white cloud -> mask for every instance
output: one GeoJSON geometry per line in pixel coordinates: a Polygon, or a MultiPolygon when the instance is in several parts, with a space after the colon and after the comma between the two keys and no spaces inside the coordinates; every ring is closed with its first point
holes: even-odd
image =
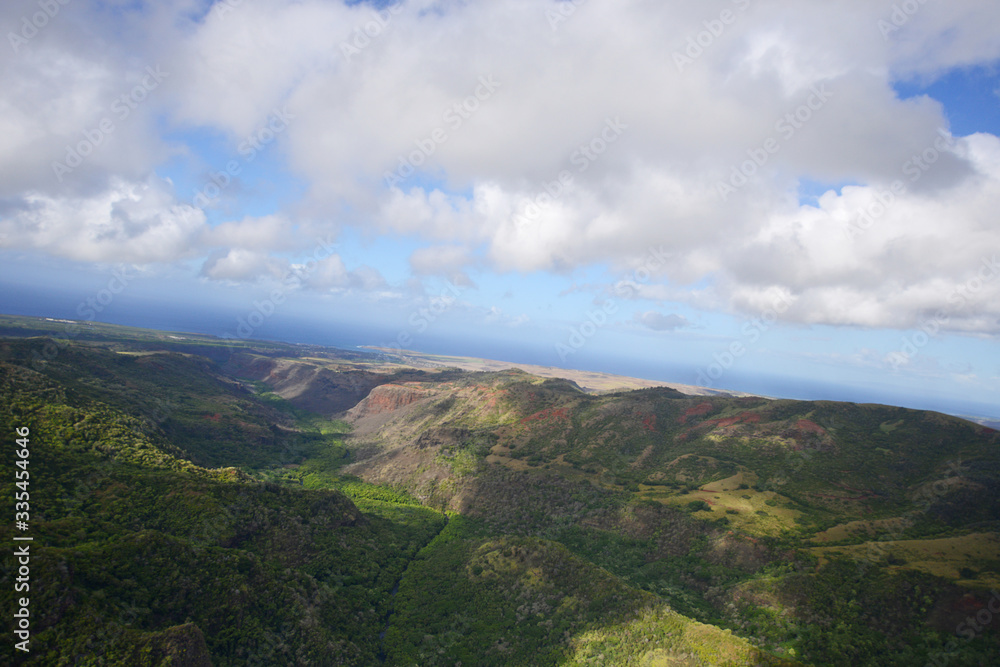
{"type": "Polygon", "coordinates": [[[205,218],[202,211],[186,205],[177,205],[164,182],[154,177],[144,182],[113,181],[108,190],[89,197],[57,197],[36,193],[28,193],[0,219],[0,231],[6,235],[5,247],[36,250],[75,260],[94,262],[122,262],[140,264],[172,261],[194,254],[196,239],[205,231],[205,218]]]}
{"type": "MultiPolygon", "coordinates": [[[[161,67],[155,53],[122,54],[118,37],[102,43],[98,35],[108,29],[95,17],[92,24],[74,22],[72,15],[81,12],[84,7],[66,7],[13,56],[8,51],[4,56],[4,67],[0,69],[0,197],[16,197],[30,191],[56,196],[92,194],[107,188],[112,179],[141,180],[172,151],[157,134],[156,120],[168,96],[165,90],[171,82],[171,72],[161,67]],[[98,38],[87,42],[84,33],[98,38]]],[[[20,17],[11,16],[13,2],[2,7],[11,20],[3,25],[20,25],[20,17]]]]}
{"type": "Polygon", "coordinates": [[[489,325],[494,326],[501,326],[511,328],[523,326],[531,321],[530,317],[525,313],[515,316],[508,314],[501,308],[494,305],[489,308],[482,317],[483,321],[489,325]]]}
{"type": "MultiPolygon", "coordinates": [[[[102,46],[79,28],[53,26],[0,73],[0,196],[7,199],[0,225],[9,245],[90,261],[165,261],[214,248],[204,275],[232,280],[271,274],[297,243],[295,218],[328,219],[330,210],[343,211],[337,223],[364,226],[369,232],[417,238],[431,244],[409,259],[415,274],[455,273],[472,264],[501,271],[571,271],[590,264],[631,267],[650,245],[666,247],[676,258],[641,291],[645,297],[752,314],[780,292],[794,301],[785,317],[793,321],[867,327],[912,327],[945,305],[955,287],[974,278],[984,254],[1000,242],[994,211],[1000,210],[1000,143],[990,135],[968,136],[919,178],[865,234],[849,240],[843,230],[876,193],[902,178],[905,162],[931,145],[948,122],[941,104],[928,98],[900,101],[893,81],[915,77],[929,80],[953,67],[994,62],[1000,55],[1000,5],[973,0],[928,3],[885,39],[878,24],[893,13],[893,0],[846,0],[831,4],[770,0],[722,4],[736,9],[739,18],[679,72],[674,57],[720,12],[720,6],[647,0],[589,1],[554,32],[544,14],[556,0],[504,0],[473,4],[454,0],[408,0],[356,55],[341,50],[374,17],[370,5],[312,0],[243,2],[227,15],[198,13],[196,3],[186,0],[113,15],[71,6],[75,19],[98,35],[125,34],[121,47],[102,46]],[[287,104],[294,118],[280,137],[290,168],[310,186],[307,199],[292,213],[247,218],[207,229],[202,212],[178,204],[144,180],[173,149],[157,130],[203,128],[237,141],[260,126],[273,108],[287,104]],[[109,113],[109,105],[146,66],[161,62],[170,79],[63,184],[53,177],[50,163],[109,113]],[[771,138],[779,144],[749,182],[723,201],[717,187],[771,138]],[[861,183],[824,196],[815,207],[799,206],[796,186],[802,180],[861,183]],[[799,110],[818,86],[832,94],[789,136],[776,124],[799,110]],[[383,177],[402,161],[420,165],[418,172],[388,190],[383,177]],[[613,141],[602,135],[610,118],[628,126],[613,141]],[[475,100],[484,76],[498,82],[488,96],[475,100]],[[528,224],[515,221],[530,201],[539,205],[528,224]],[[563,171],[572,175],[571,185],[552,190],[563,171]]],[[[1000,281],[992,281],[950,314],[950,329],[1000,332],[1000,281]]],[[[375,268],[348,268],[335,256],[322,261],[309,281],[316,289],[382,289],[385,281],[375,268]]]]}
{"type": "Polygon", "coordinates": [[[666,314],[655,311],[647,311],[634,313],[634,320],[643,326],[654,331],[662,332],[667,331],[674,331],[678,329],[687,328],[691,326],[691,322],[684,317],[676,314],[666,314]]]}
{"type": "Polygon", "coordinates": [[[294,249],[298,244],[296,231],[289,218],[280,215],[258,217],[247,217],[240,221],[230,221],[219,224],[205,231],[200,243],[210,247],[214,246],[235,247],[258,251],[278,251],[294,249]]]}
{"type": "Polygon", "coordinates": [[[319,261],[315,267],[308,265],[298,267],[305,277],[304,283],[308,288],[321,291],[334,291],[357,290],[367,292],[385,289],[386,281],[377,270],[367,266],[361,266],[353,270],[348,270],[341,257],[335,253],[319,261]]]}
{"type": "Polygon", "coordinates": [[[472,262],[471,254],[466,247],[454,246],[435,246],[417,249],[410,257],[411,268],[416,275],[439,275],[457,272],[472,262]]]}
{"type": "Polygon", "coordinates": [[[288,263],[270,257],[265,253],[239,248],[235,248],[224,253],[220,252],[212,253],[204,263],[202,269],[202,275],[213,280],[235,282],[255,281],[264,276],[268,276],[274,279],[280,279],[288,273],[288,263]]]}
{"type": "Polygon", "coordinates": [[[774,286],[786,287],[796,297],[788,318],[803,323],[909,328],[916,326],[942,309],[949,315],[948,329],[997,331],[996,320],[1000,312],[1000,276],[988,268],[999,239],[994,213],[1000,206],[1000,140],[990,135],[973,135],[962,142],[959,148],[974,169],[973,176],[951,187],[931,194],[918,192],[905,177],[906,190],[863,230],[858,228],[859,214],[866,209],[879,212],[874,200],[882,187],[845,187],[840,196],[830,191],[819,200],[819,207],[794,207],[771,213],[754,236],[726,246],[718,255],[718,292],[729,292],[734,299],[741,290],[762,292],[774,286]],[[961,285],[975,280],[980,271],[992,277],[960,303],[956,295],[961,285]]]}

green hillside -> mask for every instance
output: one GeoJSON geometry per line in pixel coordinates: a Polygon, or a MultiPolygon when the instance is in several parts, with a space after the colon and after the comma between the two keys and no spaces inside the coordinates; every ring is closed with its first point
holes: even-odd
{"type": "MultiPolygon", "coordinates": [[[[378,356],[305,346],[239,342],[104,326],[68,337],[64,324],[24,318],[0,320],[0,423],[8,438],[3,497],[8,517],[15,513],[15,428],[30,428],[31,653],[14,655],[20,665],[752,665],[756,664],[913,665],[946,655],[952,665],[995,665],[998,622],[974,632],[963,622],[983,609],[1000,584],[1000,456],[997,431],[944,415],[882,406],[727,397],[691,397],[667,388],[590,395],[569,381],[537,378],[521,371],[416,370],[378,356]]],[[[2,571],[4,608],[15,609],[15,562],[7,556],[2,571]]],[[[10,521],[0,531],[10,545],[15,532],[10,521]]]]}

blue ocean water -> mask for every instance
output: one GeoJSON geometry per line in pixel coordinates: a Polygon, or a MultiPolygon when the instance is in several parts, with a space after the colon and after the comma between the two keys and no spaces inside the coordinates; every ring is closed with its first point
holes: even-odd
{"type": "MultiPolygon", "coordinates": [[[[801,378],[742,374],[733,370],[711,387],[772,397],[805,400],[829,400],[893,405],[958,415],[1000,418],[1000,407],[993,403],[906,394],[890,387],[848,386],[801,378]]],[[[166,300],[132,298],[102,312],[95,319],[107,323],[170,331],[198,333],[226,337],[236,336],[240,320],[248,315],[246,309],[213,305],[182,305],[166,300]]],[[[387,326],[363,326],[344,321],[332,323],[285,313],[268,319],[252,333],[254,339],[321,345],[349,349],[365,346],[390,346],[399,331],[387,326]]],[[[560,365],[548,342],[501,341],[429,333],[415,339],[412,349],[426,353],[474,357],[545,366],[560,365]]],[[[29,285],[0,287],[0,313],[18,315],[72,319],[82,319],[78,311],[82,299],[80,288],[59,290],[29,285]]],[[[695,384],[699,368],[667,363],[647,358],[635,359],[624,356],[581,355],[569,358],[564,367],[684,384],[695,384]]]]}

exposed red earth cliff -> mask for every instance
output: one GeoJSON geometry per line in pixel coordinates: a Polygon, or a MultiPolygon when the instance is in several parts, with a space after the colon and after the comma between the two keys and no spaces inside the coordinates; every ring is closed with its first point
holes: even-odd
{"type": "Polygon", "coordinates": [[[348,417],[352,420],[356,420],[392,412],[412,404],[433,394],[434,392],[415,383],[407,383],[403,384],[386,384],[375,387],[370,393],[353,408],[348,411],[348,417]]]}

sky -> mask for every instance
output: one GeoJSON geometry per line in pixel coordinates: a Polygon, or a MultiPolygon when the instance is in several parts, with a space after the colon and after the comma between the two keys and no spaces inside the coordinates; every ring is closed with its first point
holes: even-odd
{"type": "Polygon", "coordinates": [[[779,396],[879,402],[1000,418],[1000,4],[985,0],[720,0],[699,3],[656,0],[404,0],[398,4],[315,0],[15,0],[0,10],[0,264],[0,312],[103,321],[230,336],[343,345],[376,345],[608,372],[779,396]]]}

